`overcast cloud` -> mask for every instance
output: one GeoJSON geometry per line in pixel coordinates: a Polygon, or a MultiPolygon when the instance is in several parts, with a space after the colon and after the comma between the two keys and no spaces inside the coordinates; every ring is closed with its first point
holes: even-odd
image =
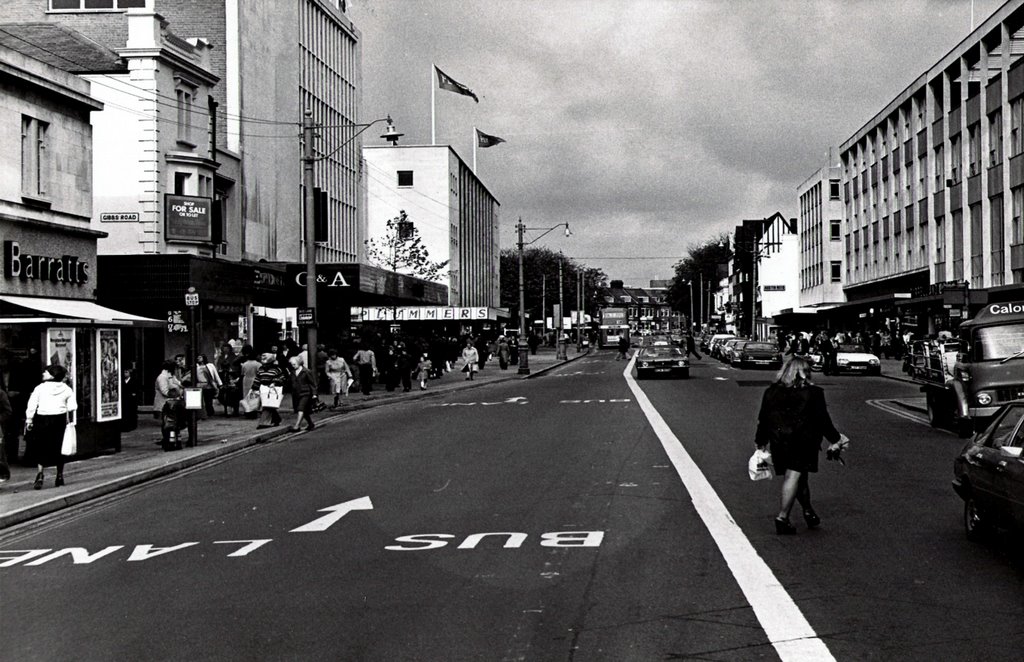
{"type": "MultiPolygon", "coordinates": [[[[796,188],[825,163],[827,149],[843,142],[970,32],[972,0],[809,1],[805,0],[353,0],[349,14],[363,36],[363,118],[391,115],[403,136],[401,145],[431,143],[431,62],[476,93],[481,101],[437,90],[437,143],[450,145],[472,166],[473,126],[509,142],[477,152],[478,174],[501,204],[502,247],[513,247],[518,217],[530,227],[546,227],[569,221],[573,237],[554,232],[538,242],[604,271],[610,277],[643,287],[653,278],[669,278],[688,246],[728,231],[745,218],[760,218],[777,212],[797,216],[796,188]]],[[[973,0],[976,26],[1003,4],[1001,0],[973,0]]]]}

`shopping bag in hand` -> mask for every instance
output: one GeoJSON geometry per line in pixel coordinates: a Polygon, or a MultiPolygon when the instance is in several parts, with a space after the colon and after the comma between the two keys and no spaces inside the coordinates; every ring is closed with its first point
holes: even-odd
{"type": "Polygon", "coordinates": [[[771,462],[771,455],[768,450],[756,449],[748,461],[748,472],[751,480],[755,481],[772,478],[774,474],[771,462]]]}

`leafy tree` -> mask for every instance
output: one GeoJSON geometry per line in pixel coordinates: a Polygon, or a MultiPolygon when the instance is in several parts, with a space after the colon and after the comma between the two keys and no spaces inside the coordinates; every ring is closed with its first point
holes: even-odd
{"type": "Polygon", "coordinates": [[[444,277],[443,271],[450,261],[436,262],[430,261],[428,251],[421,239],[418,230],[413,222],[409,220],[405,211],[401,210],[399,216],[387,220],[385,234],[382,238],[366,240],[367,258],[378,267],[424,279],[437,282],[444,277]]]}
{"type": "Polygon", "coordinates": [[[699,306],[703,305],[707,311],[708,301],[707,287],[713,293],[719,291],[719,281],[722,277],[721,265],[726,264],[731,256],[729,245],[729,234],[723,233],[717,237],[697,245],[689,245],[688,256],[674,266],[675,273],[668,291],[667,298],[673,309],[689,315],[691,308],[691,284],[692,282],[694,316],[699,318],[699,306]],[[697,292],[702,282],[705,289],[703,295],[697,292]]]}
{"type": "MultiPolygon", "coordinates": [[[[562,263],[563,301],[566,313],[577,308],[577,284],[582,281],[585,293],[583,311],[595,318],[607,291],[607,277],[600,269],[589,267],[544,247],[526,247],[523,252],[524,302],[526,312],[530,321],[543,319],[541,308],[545,305],[545,316],[551,316],[553,304],[559,303],[558,283],[559,259],[562,263]]],[[[511,315],[510,324],[517,325],[519,316],[519,258],[517,248],[508,248],[501,251],[500,258],[501,306],[509,308],[511,315]]]]}

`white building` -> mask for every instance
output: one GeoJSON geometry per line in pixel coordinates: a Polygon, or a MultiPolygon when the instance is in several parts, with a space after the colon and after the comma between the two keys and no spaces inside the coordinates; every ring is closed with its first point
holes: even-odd
{"type": "Polygon", "coordinates": [[[799,306],[813,308],[840,303],[846,300],[843,291],[843,207],[841,195],[841,167],[837,164],[829,164],[818,170],[798,188],[799,211],[800,259],[799,306]]]}
{"type": "Polygon", "coordinates": [[[756,263],[756,274],[754,279],[756,287],[757,308],[761,313],[757,318],[756,338],[763,339],[772,337],[779,326],[774,317],[799,306],[800,268],[800,242],[797,229],[798,223],[796,218],[787,219],[779,212],[768,219],[761,235],[755,242],[755,255],[760,255],[760,261],[756,263]]]}
{"type": "Polygon", "coordinates": [[[432,262],[449,261],[442,283],[449,286],[449,306],[498,306],[500,302],[499,261],[499,204],[486,186],[449,145],[423,146],[363,146],[366,189],[366,221],[368,238],[380,240],[386,233],[386,223],[404,211],[415,226],[432,262]]]}

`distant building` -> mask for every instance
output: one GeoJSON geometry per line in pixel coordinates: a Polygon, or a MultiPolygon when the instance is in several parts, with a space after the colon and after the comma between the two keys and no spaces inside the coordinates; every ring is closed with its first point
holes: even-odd
{"type": "Polygon", "coordinates": [[[631,333],[645,333],[670,330],[672,317],[671,307],[667,302],[664,291],[652,291],[643,288],[625,287],[622,280],[612,280],[604,297],[602,308],[624,309],[626,322],[630,327],[631,333]]]}
{"type": "Polygon", "coordinates": [[[799,306],[807,308],[836,305],[846,300],[842,289],[844,269],[843,212],[841,178],[841,167],[830,164],[819,169],[798,188],[800,253],[799,270],[799,306]]]}

